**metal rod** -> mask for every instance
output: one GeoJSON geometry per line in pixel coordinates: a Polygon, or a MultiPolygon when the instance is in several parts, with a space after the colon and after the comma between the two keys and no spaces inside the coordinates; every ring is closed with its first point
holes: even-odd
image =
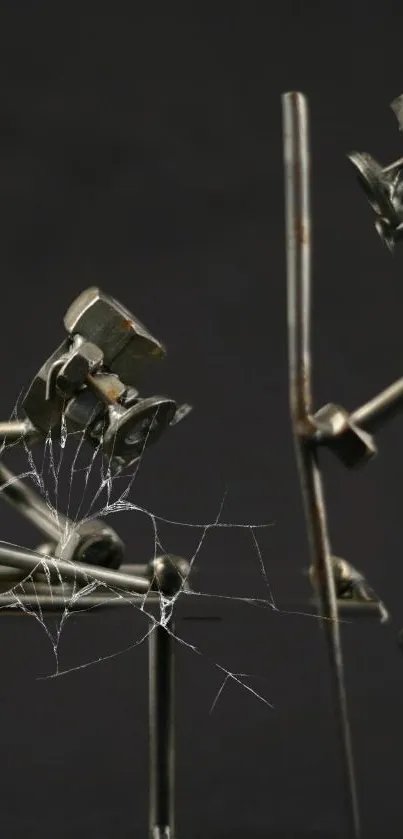
{"type": "Polygon", "coordinates": [[[57,574],[58,578],[80,582],[85,585],[91,582],[98,582],[107,586],[127,592],[146,593],[150,590],[150,581],[147,577],[131,575],[103,567],[90,565],[82,562],[76,563],[56,558],[46,558],[38,553],[0,542],[0,564],[14,568],[20,568],[28,574],[40,567],[48,569],[51,576],[57,574]]]}
{"type": "Polygon", "coordinates": [[[400,378],[372,399],[354,411],[351,415],[351,420],[357,425],[371,432],[375,432],[379,429],[398,413],[403,410],[403,378],[400,378]]]}
{"type": "Polygon", "coordinates": [[[287,242],[287,279],[290,405],[299,474],[310,546],[311,559],[315,572],[320,610],[328,651],[339,731],[342,746],[345,774],[345,793],[352,835],[357,839],[360,835],[360,824],[352,746],[348,713],[335,584],[332,567],[323,488],[317,450],[309,443],[301,432],[303,425],[309,424],[312,408],[310,327],[311,262],[310,173],[307,101],[301,93],[290,92],[283,95],[286,232],[287,242]]]}
{"type": "Polygon", "coordinates": [[[2,422],[0,422],[0,442],[10,443],[18,441],[23,438],[27,442],[31,443],[42,438],[42,436],[29,420],[25,418],[25,420],[13,420],[2,422]]]}
{"type": "Polygon", "coordinates": [[[159,625],[154,628],[149,637],[149,776],[150,780],[149,797],[149,839],[174,839],[174,829],[175,735],[174,712],[174,640],[171,634],[174,624],[170,621],[167,626],[159,625]]]}
{"type": "Polygon", "coordinates": [[[57,517],[53,516],[47,504],[40,496],[40,495],[26,485],[22,480],[17,477],[0,462],[0,498],[4,500],[16,509],[48,538],[57,543],[67,528],[68,521],[64,515],[58,512],[57,517]]]}
{"type": "MultiPolygon", "coordinates": [[[[74,598],[70,598],[68,590],[60,591],[60,586],[47,586],[35,584],[35,590],[27,584],[23,584],[22,579],[11,582],[8,589],[0,593],[0,608],[13,607],[13,612],[20,613],[19,604],[33,612],[40,610],[45,611],[62,611],[67,605],[70,612],[95,607],[113,607],[137,603],[142,607],[144,603],[144,595],[135,592],[125,593],[122,597],[111,592],[98,591],[80,596],[75,592],[74,598]],[[18,595],[18,602],[13,593],[15,589],[18,595]]],[[[362,617],[372,618],[375,613],[379,616],[379,603],[367,601],[362,602],[345,599],[340,605],[340,609],[349,619],[356,614],[362,617]]],[[[312,616],[316,616],[317,604],[315,597],[307,601],[295,600],[278,600],[278,607],[292,611],[299,611],[303,608],[312,607],[312,616]]],[[[160,596],[158,592],[151,592],[147,594],[146,603],[147,607],[160,605],[160,596]]],[[[196,604],[200,610],[200,597],[187,592],[187,602],[196,604]]],[[[190,619],[208,621],[210,616],[201,614],[190,619]]],[[[216,620],[220,615],[210,619],[216,620]]]]}
{"type": "MultiPolygon", "coordinates": [[[[118,607],[125,605],[136,604],[143,607],[144,595],[133,593],[120,597],[109,594],[84,595],[80,597],[75,594],[74,598],[69,599],[68,593],[63,594],[46,594],[33,592],[28,594],[18,592],[18,600],[10,594],[0,594],[0,609],[8,610],[0,613],[0,617],[7,614],[18,614],[42,612],[62,612],[67,608],[69,612],[76,612],[96,609],[118,607]]],[[[147,595],[147,607],[157,606],[159,602],[159,594],[147,595]]]]}

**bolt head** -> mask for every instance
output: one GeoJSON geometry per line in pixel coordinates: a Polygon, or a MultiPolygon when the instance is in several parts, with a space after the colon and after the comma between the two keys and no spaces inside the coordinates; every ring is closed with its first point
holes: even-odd
{"type": "Polygon", "coordinates": [[[103,352],[105,365],[127,385],[135,386],[138,379],[139,371],[146,361],[164,357],[165,351],[163,347],[133,315],[114,299],[95,287],[91,287],[79,295],[69,308],[64,319],[65,326],[70,335],[78,334],[87,340],[97,345],[103,352]]]}

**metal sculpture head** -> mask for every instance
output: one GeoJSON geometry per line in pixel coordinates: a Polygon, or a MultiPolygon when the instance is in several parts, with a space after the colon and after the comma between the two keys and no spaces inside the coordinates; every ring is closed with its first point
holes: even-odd
{"type": "Polygon", "coordinates": [[[34,379],[24,399],[23,408],[28,418],[41,435],[46,436],[51,429],[57,434],[64,417],[68,430],[83,432],[87,441],[96,447],[100,447],[110,461],[114,472],[128,466],[138,459],[146,447],[157,440],[166,428],[184,417],[189,409],[179,408],[174,400],[160,396],[141,398],[138,389],[139,375],[146,361],[164,358],[165,349],[148,331],[145,327],[115,300],[96,288],[90,288],[83,292],[71,305],[64,319],[68,337],[43,365],[34,379]]]}
{"type": "MultiPolygon", "coordinates": [[[[359,182],[364,191],[369,202],[377,217],[375,227],[383,242],[392,253],[396,242],[403,238],[403,157],[388,166],[384,167],[368,153],[352,152],[347,156],[353,165],[359,182]]],[[[399,129],[403,131],[403,96],[399,96],[390,104],[399,124],[399,129]]]]}

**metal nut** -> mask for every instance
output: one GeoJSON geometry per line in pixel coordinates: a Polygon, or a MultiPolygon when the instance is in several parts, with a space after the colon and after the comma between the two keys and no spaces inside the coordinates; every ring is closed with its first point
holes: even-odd
{"type": "Polygon", "coordinates": [[[67,534],[67,538],[63,538],[54,549],[54,556],[67,561],[82,562],[92,565],[115,568],[119,568],[124,558],[124,545],[121,539],[111,527],[101,520],[95,519],[82,522],[75,527],[67,534]]]}
{"type": "Polygon", "coordinates": [[[67,359],[57,374],[56,381],[56,386],[61,394],[66,397],[70,397],[80,389],[86,382],[87,376],[100,367],[103,361],[103,353],[96,345],[87,341],[85,341],[77,347],[73,348],[67,359]]]}
{"type": "Polygon", "coordinates": [[[317,434],[317,442],[327,445],[347,468],[354,468],[364,464],[377,453],[375,442],[371,435],[361,429],[352,422],[348,412],[343,408],[334,404],[327,404],[314,415],[313,420],[317,434]]]}

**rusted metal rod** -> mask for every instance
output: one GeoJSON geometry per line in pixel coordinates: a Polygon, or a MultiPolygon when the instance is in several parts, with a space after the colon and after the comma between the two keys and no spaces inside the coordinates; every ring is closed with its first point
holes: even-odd
{"type": "Polygon", "coordinates": [[[311,298],[311,227],[310,204],[310,170],[307,101],[301,93],[289,92],[282,96],[283,113],[285,185],[287,280],[290,408],[300,480],[312,562],[315,576],[320,612],[327,644],[345,772],[345,791],[352,836],[356,839],[360,836],[360,823],[352,746],[348,713],[337,603],[328,532],[325,502],[317,449],[302,430],[310,424],[312,405],[310,325],[311,298]]]}

